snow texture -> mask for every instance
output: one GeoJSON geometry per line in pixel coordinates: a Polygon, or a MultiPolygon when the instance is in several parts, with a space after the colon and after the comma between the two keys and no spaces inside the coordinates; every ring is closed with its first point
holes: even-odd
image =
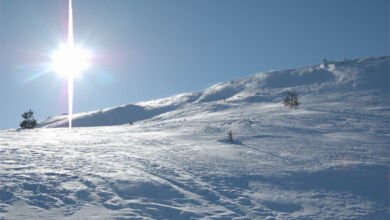
{"type": "Polygon", "coordinates": [[[42,122],[40,129],[28,130],[0,130],[0,219],[254,219],[390,219],[389,197],[390,116],[389,77],[390,57],[378,57],[336,62],[330,61],[318,65],[296,69],[260,73],[248,78],[218,84],[200,92],[188,93],[158,100],[139,103],[75,115],[74,125],[79,127],[70,131],[63,127],[67,126],[66,115],[58,116],[42,122]],[[295,91],[299,96],[300,106],[295,110],[284,107],[282,101],[288,91],[295,91]],[[233,135],[233,141],[227,141],[229,130],[233,135]]]}

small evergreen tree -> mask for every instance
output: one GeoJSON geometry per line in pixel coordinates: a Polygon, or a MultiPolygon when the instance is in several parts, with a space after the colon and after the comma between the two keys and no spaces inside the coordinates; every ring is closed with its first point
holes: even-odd
{"type": "Polygon", "coordinates": [[[37,122],[34,118],[33,114],[35,113],[30,109],[29,111],[25,112],[20,116],[22,116],[24,120],[20,123],[20,127],[24,129],[32,129],[36,127],[37,126],[37,122]]]}
{"type": "Polygon", "coordinates": [[[286,107],[290,107],[290,108],[294,109],[301,104],[299,103],[298,99],[298,95],[294,92],[288,92],[287,96],[284,98],[283,102],[286,107]]]}

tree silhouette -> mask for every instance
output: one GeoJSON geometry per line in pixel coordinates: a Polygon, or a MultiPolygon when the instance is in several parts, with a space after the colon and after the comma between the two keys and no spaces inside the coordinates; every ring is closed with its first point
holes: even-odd
{"type": "Polygon", "coordinates": [[[25,112],[20,116],[22,116],[24,120],[20,123],[20,127],[24,129],[32,129],[36,127],[37,126],[37,122],[34,118],[33,114],[35,113],[30,109],[29,111],[25,112]]]}

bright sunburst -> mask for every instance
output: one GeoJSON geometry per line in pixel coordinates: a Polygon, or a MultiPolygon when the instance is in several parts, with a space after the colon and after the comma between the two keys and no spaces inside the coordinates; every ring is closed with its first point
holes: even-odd
{"type": "Polygon", "coordinates": [[[52,69],[57,73],[62,76],[69,77],[76,77],[90,66],[90,52],[84,48],[77,46],[78,45],[62,44],[58,49],[58,50],[53,53],[51,57],[52,61],[52,69]]]}
{"type": "Polygon", "coordinates": [[[52,70],[63,76],[67,77],[68,85],[68,113],[69,129],[73,128],[72,127],[73,104],[74,86],[74,78],[88,68],[89,66],[90,53],[85,49],[74,44],[73,21],[73,15],[72,0],[69,0],[68,15],[68,36],[67,43],[60,46],[52,55],[52,70]]]}

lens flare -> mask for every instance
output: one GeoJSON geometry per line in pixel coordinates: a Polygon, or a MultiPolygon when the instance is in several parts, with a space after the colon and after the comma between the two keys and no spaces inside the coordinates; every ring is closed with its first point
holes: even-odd
{"type": "Polygon", "coordinates": [[[60,46],[58,50],[53,53],[51,58],[52,60],[52,69],[57,73],[62,76],[67,76],[71,75],[72,77],[76,77],[82,72],[86,70],[90,65],[89,61],[90,59],[90,55],[89,51],[81,47],[74,45],[65,44],[60,46]]]}
{"type": "Polygon", "coordinates": [[[74,78],[81,74],[85,70],[90,66],[89,59],[90,61],[90,55],[89,51],[81,47],[74,44],[73,21],[73,15],[72,0],[69,0],[68,13],[68,24],[67,43],[62,45],[52,54],[51,58],[52,60],[51,65],[51,69],[55,72],[62,76],[67,77],[68,87],[68,115],[69,129],[73,128],[72,127],[73,106],[74,84],[74,78]]]}

